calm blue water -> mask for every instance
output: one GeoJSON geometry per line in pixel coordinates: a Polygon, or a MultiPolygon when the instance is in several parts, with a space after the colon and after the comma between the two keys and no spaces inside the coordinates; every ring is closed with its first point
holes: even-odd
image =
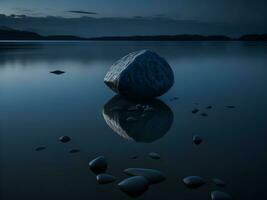
{"type": "Polygon", "coordinates": [[[267,53],[267,43],[211,42],[50,42],[31,43],[27,42],[13,43],[0,43],[0,199],[7,200],[25,199],[30,200],[63,199],[67,200],[110,199],[131,199],[119,190],[116,184],[126,176],[121,172],[127,167],[144,167],[158,169],[165,173],[168,178],[165,182],[151,186],[147,192],[138,199],[210,199],[210,191],[219,190],[229,193],[236,199],[266,199],[267,163],[267,53]],[[113,62],[132,51],[142,49],[150,49],[165,57],[174,70],[175,76],[175,86],[155,103],[156,111],[138,124],[130,125],[122,121],[127,114],[124,110],[114,112],[122,118],[120,125],[126,134],[122,135],[111,129],[105,120],[114,118],[114,113],[108,111],[123,104],[103,83],[103,77],[113,62]],[[104,155],[109,161],[108,173],[117,177],[117,182],[107,185],[97,185],[94,174],[88,169],[88,162],[99,155],[104,155]],[[208,180],[207,184],[196,190],[187,189],[181,181],[184,176],[198,175],[208,180]],[[224,179],[228,185],[224,188],[220,188],[211,183],[212,178],[224,179]],[[192,144],[192,138],[196,133],[204,138],[203,144],[196,146],[192,144]],[[60,135],[69,135],[72,139],[70,143],[62,144],[57,140],[60,135]],[[151,152],[158,152],[161,156],[161,160],[152,160],[146,155],[151,152]],[[48,72],[58,69],[67,72],[59,76],[48,72]],[[48,148],[37,153],[34,148],[41,145],[48,148]],[[75,147],[82,151],[76,154],[67,153],[75,147]],[[190,112],[196,108],[201,110],[195,115],[190,112]],[[132,160],[131,155],[139,155],[138,159],[132,160]],[[203,112],[208,113],[207,117],[200,116],[203,112]],[[224,107],[230,105],[236,106],[232,109],[224,107]],[[209,110],[205,108],[210,105],[214,107],[209,110]],[[174,97],[179,97],[178,100],[170,101],[174,97]]]}

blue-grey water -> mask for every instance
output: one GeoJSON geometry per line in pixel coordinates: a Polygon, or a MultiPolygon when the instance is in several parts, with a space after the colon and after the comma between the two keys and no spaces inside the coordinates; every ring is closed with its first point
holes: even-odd
{"type": "Polygon", "coordinates": [[[267,43],[218,42],[18,42],[1,42],[0,48],[0,200],[15,200],[19,199],[36,200],[49,200],[128,199],[132,199],[118,189],[117,183],[126,177],[122,170],[131,167],[141,167],[157,169],[165,173],[167,178],[164,182],[150,186],[149,190],[138,199],[210,199],[210,192],[217,190],[226,192],[236,199],[267,199],[266,183],[267,177],[267,43]],[[146,118],[132,124],[124,121],[129,114],[122,105],[131,105],[117,96],[103,84],[103,77],[113,62],[130,52],[142,49],[151,49],[167,59],[175,74],[175,84],[171,90],[153,103],[155,110],[146,118]],[[100,155],[106,156],[109,164],[108,173],[117,177],[117,182],[106,185],[98,185],[94,175],[88,167],[89,161],[100,155]],[[195,190],[186,188],[182,181],[183,177],[197,175],[207,180],[207,184],[195,190]],[[211,183],[211,178],[219,178],[228,183],[224,189],[211,183]],[[121,129],[117,131],[106,123],[113,120],[116,116],[120,119],[118,125],[121,129]],[[200,135],[203,139],[203,143],[197,146],[192,143],[193,135],[200,135]],[[58,138],[63,135],[71,136],[71,141],[65,144],[59,143],[58,138]],[[161,160],[153,160],[146,155],[151,152],[156,152],[161,155],[161,160]],[[48,72],[56,69],[66,71],[61,75],[55,75],[48,72]],[[70,149],[80,149],[81,153],[69,154],[70,149]],[[37,152],[34,149],[39,146],[46,146],[45,150],[37,152]],[[192,114],[192,109],[199,109],[200,113],[192,114]],[[139,155],[136,160],[130,158],[134,155],[139,155]],[[201,116],[203,112],[209,115],[205,117],[201,116]],[[236,106],[229,109],[225,106],[236,106]],[[205,108],[212,105],[212,109],[205,108]]]}

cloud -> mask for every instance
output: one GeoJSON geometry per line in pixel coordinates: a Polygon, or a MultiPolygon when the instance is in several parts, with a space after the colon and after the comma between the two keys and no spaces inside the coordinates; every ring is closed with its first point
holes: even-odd
{"type": "Polygon", "coordinates": [[[89,11],[75,10],[68,10],[70,11],[66,11],[66,12],[78,14],[94,15],[97,15],[99,13],[89,11]]]}

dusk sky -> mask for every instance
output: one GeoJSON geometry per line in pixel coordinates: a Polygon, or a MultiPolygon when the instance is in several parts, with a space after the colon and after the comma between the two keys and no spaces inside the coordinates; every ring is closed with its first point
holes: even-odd
{"type": "Polygon", "coordinates": [[[181,34],[185,33],[198,34],[224,34],[236,36],[249,33],[263,33],[267,32],[267,14],[266,9],[267,5],[267,1],[263,0],[159,0],[145,0],[141,1],[133,0],[99,0],[95,1],[81,0],[70,1],[66,0],[48,0],[44,1],[36,0],[0,0],[0,26],[6,26],[23,30],[30,30],[35,31],[41,34],[73,34],[87,37],[111,35],[145,35],[168,34],[181,34]]]}

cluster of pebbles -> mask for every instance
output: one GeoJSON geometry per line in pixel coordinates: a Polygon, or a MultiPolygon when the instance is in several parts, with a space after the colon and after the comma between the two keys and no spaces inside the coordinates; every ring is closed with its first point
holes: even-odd
{"type": "MultiPolygon", "coordinates": [[[[59,142],[63,143],[67,143],[71,141],[71,138],[68,136],[61,136],[58,138],[59,142]]],[[[35,149],[35,151],[42,151],[46,149],[46,146],[37,146],[35,149]]],[[[78,149],[73,149],[69,150],[69,153],[74,154],[74,153],[78,153],[81,151],[78,149]]]]}
{"type": "MultiPolygon", "coordinates": [[[[123,171],[124,174],[128,176],[128,177],[122,180],[117,184],[120,189],[129,196],[133,197],[137,197],[143,194],[151,185],[156,184],[162,182],[166,179],[166,176],[160,171],[155,169],[139,168],[128,168],[123,171]]],[[[99,184],[106,184],[114,182],[117,179],[112,175],[106,173],[108,166],[107,160],[106,160],[104,156],[100,156],[96,158],[89,162],[89,166],[92,172],[96,175],[96,179],[99,184]]],[[[148,154],[149,157],[156,160],[160,159],[160,155],[154,152],[148,154]]],[[[133,159],[137,159],[137,156],[134,156],[133,159]]]]}
{"type": "MultiPolygon", "coordinates": [[[[160,183],[166,180],[166,176],[160,171],[156,169],[138,168],[127,168],[122,172],[129,177],[119,181],[117,184],[121,191],[125,193],[131,197],[139,197],[147,191],[151,185],[160,183]]],[[[116,177],[107,173],[106,173],[108,166],[108,162],[104,156],[100,156],[89,162],[89,166],[92,172],[96,175],[96,179],[99,184],[108,184],[116,181],[116,177]]],[[[199,188],[207,183],[205,179],[199,176],[189,176],[182,179],[182,181],[185,185],[187,187],[191,189],[195,189],[199,188]]],[[[228,200],[233,198],[230,195],[224,192],[220,191],[211,191],[211,200],[228,200]]],[[[219,187],[225,187],[226,183],[222,180],[217,178],[212,178],[212,183],[219,187]]],[[[156,160],[160,159],[160,154],[153,152],[148,154],[149,157],[156,160]]],[[[137,156],[134,156],[132,158],[136,160],[137,156]]]]}
{"type": "MultiPolygon", "coordinates": [[[[199,114],[203,117],[207,117],[208,116],[207,112],[201,112],[200,109],[196,108],[192,110],[192,114],[196,114],[201,113],[199,114]]],[[[214,107],[210,105],[205,108],[206,110],[210,110],[214,107]]],[[[230,106],[225,106],[225,108],[227,108],[231,109],[235,108],[235,106],[229,105],[230,106]]],[[[195,105],[200,105],[197,103],[195,103],[195,105]]]]}

